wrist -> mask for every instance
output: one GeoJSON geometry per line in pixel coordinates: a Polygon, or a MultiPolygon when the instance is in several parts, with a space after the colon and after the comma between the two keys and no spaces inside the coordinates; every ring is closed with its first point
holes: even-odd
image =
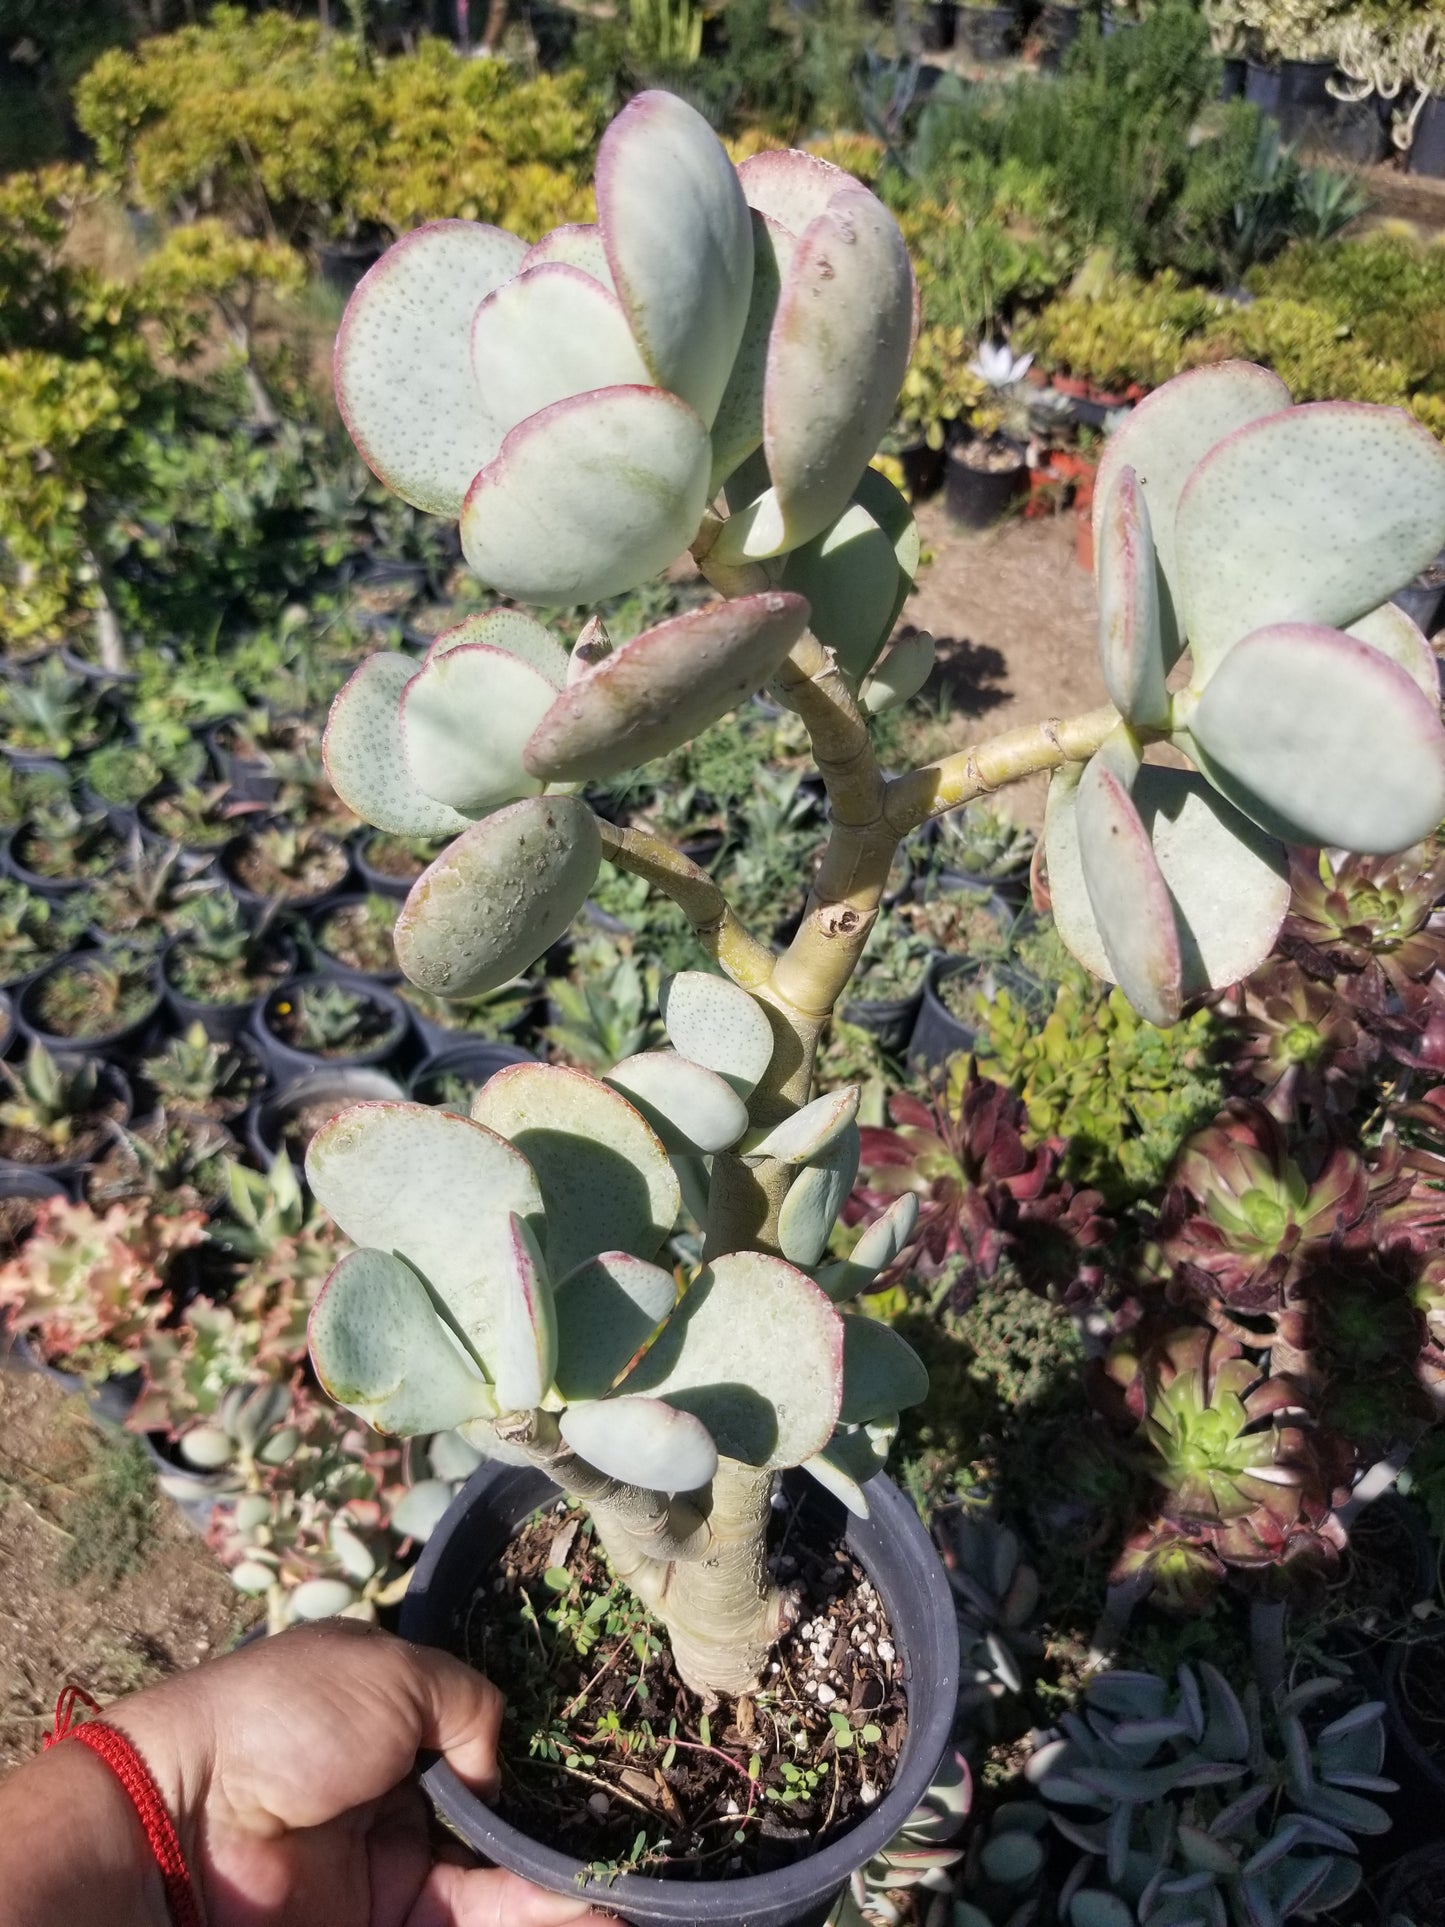
{"type": "Polygon", "coordinates": [[[171,1927],[164,1887],[151,1847],[132,1802],[111,1768],[85,1746],[69,1739],[15,1772],[0,1787],[0,1887],[16,1927],[58,1927],[61,1922],[104,1920],[108,1927],[171,1927]]]}

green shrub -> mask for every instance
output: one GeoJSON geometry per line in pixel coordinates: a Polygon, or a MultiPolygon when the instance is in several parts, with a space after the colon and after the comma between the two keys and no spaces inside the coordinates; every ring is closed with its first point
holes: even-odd
{"type": "Polygon", "coordinates": [[[1270,265],[1252,270],[1247,283],[1256,294],[1307,303],[1331,316],[1370,354],[1397,364],[1410,388],[1445,394],[1445,245],[1423,245],[1411,235],[1388,232],[1331,244],[1300,242],[1270,265]]]}
{"type": "Polygon", "coordinates": [[[75,111],[103,166],[141,206],[194,220],[202,211],[219,215],[246,233],[313,242],[367,230],[397,233],[442,214],[491,221],[532,237],[563,221],[589,218],[590,196],[581,186],[595,147],[599,120],[578,76],[528,78],[498,61],[464,59],[442,41],[426,40],[410,55],[378,59],[345,35],[322,36],[316,24],[273,12],[249,18],[234,7],[218,7],[208,23],[150,40],[133,52],[113,50],[99,59],[77,89],[75,111]]]}

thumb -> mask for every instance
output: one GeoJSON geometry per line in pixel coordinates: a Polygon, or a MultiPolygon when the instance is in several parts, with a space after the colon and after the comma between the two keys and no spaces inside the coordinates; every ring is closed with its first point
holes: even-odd
{"type": "Polygon", "coordinates": [[[419,1703],[418,1748],[440,1752],[459,1777],[484,1798],[493,1797],[499,1785],[498,1740],[503,1708],[502,1694],[490,1681],[453,1656],[431,1648],[406,1645],[411,1687],[419,1703]]]}
{"type": "Polygon", "coordinates": [[[614,1919],[576,1896],[548,1893],[510,1872],[439,1865],[433,1868],[406,1922],[405,1927],[568,1927],[568,1923],[614,1919]]]}

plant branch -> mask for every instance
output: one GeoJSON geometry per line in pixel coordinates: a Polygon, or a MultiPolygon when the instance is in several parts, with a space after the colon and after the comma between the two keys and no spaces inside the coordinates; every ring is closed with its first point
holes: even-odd
{"type": "Polygon", "coordinates": [[[684,912],[705,949],[742,988],[755,992],[767,981],[773,965],[773,954],[745,928],[712,876],[660,837],[634,828],[622,828],[598,818],[605,857],[617,867],[647,880],[671,898],[684,912]]]}
{"type": "Polygon", "coordinates": [[[892,780],[885,789],[884,813],[889,824],[901,836],[981,794],[990,793],[1028,775],[1090,758],[1120,721],[1117,710],[1107,705],[1067,719],[1051,719],[1010,731],[892,780]]]}
{"type": "Polygon", "coordinates": [[[810,631],[805,633],[772,681],[778,697],[798,714],[808,731],[816,765],[824,781],[834,822],[864,829],[880,821],[885,788],[865,718],[833,651],[823,646],[810,631]]]}

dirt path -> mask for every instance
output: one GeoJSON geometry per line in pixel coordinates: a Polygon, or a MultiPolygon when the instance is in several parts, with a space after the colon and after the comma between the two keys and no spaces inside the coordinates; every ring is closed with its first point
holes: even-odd
{"type": "MultiPolygon", "coordinates": [[[[1019,725],[1090,708],[1107,700],[1098,664],[1095,639],[1097,607],[1091,573],[1080,567],[1075,556],[1076,520],[1071,513],[1035,520],[1011,519],[983,534],[954,530],[938,503],[927,503],[918,513],[926,550],[933,554],[905,611],[907,621],[935,635],[938,660],[926,693],[942,712],[941,734],[953,748],[1019,725]]],[[[1038,777],[1009,790],[1009,808],[1018,820],[1041,825],[1046,778],[1038,777]]]]}
{"type": "Polygon", "coordinates": [[[226,1650],[255,1610],[237,1594],[198,1538],[156,1494],[143,1458],[99,1433],[81,1404],[30,1372],[4,1368],[0,1373],[0,1771],[33,1755],[50,1723],[57,1694],[66,1683],[80,1684],[102,1701],[226,1650]]]}

